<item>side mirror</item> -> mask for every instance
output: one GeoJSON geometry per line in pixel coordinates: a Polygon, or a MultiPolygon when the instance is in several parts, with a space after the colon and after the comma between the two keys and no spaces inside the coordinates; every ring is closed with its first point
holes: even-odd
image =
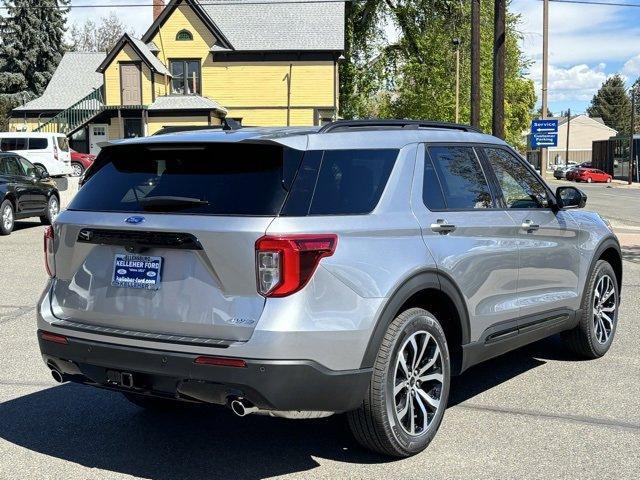
{"type": "Polygon", "coordinates": [[[587,195],[583,192],[575,187],[571,186],[561,186],[556,189],[556,197],[560,208],[566,209],[579,208],[585,208],[587,200],[587,195]]]}

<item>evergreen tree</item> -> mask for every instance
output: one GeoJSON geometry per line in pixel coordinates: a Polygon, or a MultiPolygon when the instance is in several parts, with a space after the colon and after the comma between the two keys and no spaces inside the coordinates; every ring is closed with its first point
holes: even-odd
{"type": "Polygon", "coordinates": [[[631,102],[627,92],[624,79],[619,75],[615,75],[605,81],[593,98],[586,112],[592,117],[601,117],[606,125],[622,133],[628,132],[630,124],[631,102]]]}
{"type": "Polygon", "coordinates": [[[41,0],[37,2],[30,0],[2,0],[6,11],[6,18],[3,30],[3,41],[0,45],[0,100],[13,107],[41,95],[58,65],[65,50],[63,38],[65,30],[66,16],[70,0],[41,0]]]}

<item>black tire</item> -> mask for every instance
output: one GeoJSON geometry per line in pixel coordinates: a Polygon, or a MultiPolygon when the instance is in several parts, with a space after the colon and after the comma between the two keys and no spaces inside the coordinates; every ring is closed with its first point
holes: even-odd
{"type": "Polygon", "coordinates": [[[47,206],[46,214],[40,218],[41,223],[45,225],[51,225],[60,209],[60,204],[59,200],[56,195],[51,195],[48,201],[47,206]],[[53,216],[53,210],[54,204],[57,205],[57,213],[53,216]]]}
{"type": "MultiPolygon", "coordinates": [[[[406,457],[417,454],[425,449],[434,437],[440,425],[446,408],[450,385],[450,359],[445,335],[437,319],[428,311],[418,308],[413,308],[403,312],[395,318],[388,328],[377,355],[369,389],[360,408],[347,414],[349,426],[356,440],[367,449],[386,455],[397,457],[406,457]],[[397,414],[393,391],[396,384],[395,372],[400,353],[407,342],[418,332],[427,332],[440,350],[440,361],[423,374],[434,372],[442,374],[442,381],[439,393],[439,404],[426,428],[415,435],[409,435],[397,414]]],[[[405,406],[412,397],[407,390],[400,390],[399,395],[405,394],[405,406]]],[[[415,410],[419,416],[423,415],[419,410],[415,410]]],[[[413,415],[416,420],[420,418],[413,415]]]]}
{"type": "Polygon", "coordinates": [[[73,172],[71,175],[73,177],[79,177],[84,173],[85,169],[83,165],[79,162],[72,162],[71,164],[73,172]]]}
{"type": "Polygon", "coordinates": [[[163,411],[174,410],[183,406],[183,403],[176,400],[148,396],[136,394],[135,393],[123,392],[123,396],[130,402],[135,405],[146,410],[155,411],[163,411]]]}
{"type": "Polygon", "coordinates": [[[619,288],[615,272],[609,263],[603,260],[598,260],[587,284],[581,307],[582,315],[577,326],[573,329],[563,333],[563,337],[570,349],[579,356],[589,359],[601,358],[609,349],[613,340],[617,326],[619,301],[619,288]],[[596,301],[596,288],[599,282],[604,276],[608,276],[613,285],[615,298],[613,302],[616,306],[612,316],[613,324],[607,340],[603,342],[598,337],[596,330],[597,320],[594,311],[594,305],[596,301]]]}
{"type": "Polygon", "coordinates": [[[0,235],[9,235],[13,230],[15,223],[15,210],[13,205],[9,199],[3,201],[0,205],[0,235]],[[8,214],[8,218],[4,216],[8,214]]]}

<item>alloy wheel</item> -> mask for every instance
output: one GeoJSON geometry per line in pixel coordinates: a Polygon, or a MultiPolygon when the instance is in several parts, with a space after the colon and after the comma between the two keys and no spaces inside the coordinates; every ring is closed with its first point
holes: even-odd
{"type": "Polygon", "coordinates": [[[413,436],[420,435],[426,431],[437,412],[440,405],[444,379],[441,352],[438,344],[433,336],[425,331],[419,331],[412,334],[404,343],[398,353],[395,367],[393,397],[394,411],[398,422],[406,433],[413,436]]]}
{"type": "Polygon", "coordinates": [[[13,211],[11,206],[10,205],[6,205],[2,212],[2,223],[5,230],[10,231],[12,228],[14,220],[13,211]]]}
{"type": "Polygon", "coordinates": [[[611,336],[616,318],[617,299],[614,282],[610,276],[605,274],[598,280],[594,290],[593,313],[593,321],[596,340],[601,344],[606,344],[611,336]]]}
{"type": "Polygon", "coordinates": [[[55,220],[59,213],[59,204],[55,196],[50,197],[48,212],[50,221],[52,222],[55,220]]]}
{"type": "Polygon", "coordinates": [[[72,166],[72,176],[77,177],[81,176],[83,171],[83,169],[81,165],[77,163],[73,163],[72,166]]]}

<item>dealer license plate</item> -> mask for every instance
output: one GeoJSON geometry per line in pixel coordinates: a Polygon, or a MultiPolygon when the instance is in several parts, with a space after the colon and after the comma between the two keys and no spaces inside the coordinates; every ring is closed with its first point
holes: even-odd
{"type": "Polygon", "coordinates": [[[161,257],[124,254],[115,254],[112,282],[112,286],[143,289],[156,290],[160,288],[163,258],[161,257]]]}

